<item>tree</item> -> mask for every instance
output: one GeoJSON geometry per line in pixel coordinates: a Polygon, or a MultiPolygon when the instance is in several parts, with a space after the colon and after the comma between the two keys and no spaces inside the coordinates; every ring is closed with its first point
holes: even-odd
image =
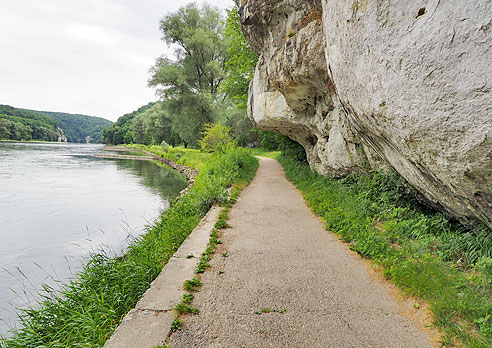
{"type": "Polygon", "coordinates": [[[225,36],[227,47],[227,61],[225,65],[226,76],[219,89],[231,99],[237,107],[228,114],[226,124],[232,128],[235,138],[239,144],[244,146],[259,141],[258,133],[246,115],[249,85],[254,73],[255,68],[258,60],[258,56],[250,47],[241,29],[237,6],[227,11],[227,17],[225,27],[225,36]]]}
{"type": "Polygon", "coordinates": [[[131,129],[133,136],[135,142],[148,145],[151,144],[160,144],[163,140],[168,143],[175,144],[178,142],[171,129],[172,121],[162,103],[157,103],[151,108],[137,115],[133,120],[131,124],[131,129]]]}
{"type": "Polygon", "coordinates": [[[12,126],[10,121],[6,119],[0,118],[0,139],[10,139],[11,130],[10,132],[10,130],[12,126]]]}
{"type": "Polygon", "coordinates": [[[227,10],[227,17],[225,27],[225,35],[227,46],[227,55],[228,59],[225,65],[227,76],[221,85],[220,89],[236,102],[238,106],[245,109],[247,104],[249,84],[253,76],[258,59],[258,55],[252,50],[242,31],[237,7],[227,10]]]}
{"type": "MultiPolygon", "coordinates": [[[[132,140],[138,142],[138,141],[129,138],[128,132],[132,126],[132,122],[135,117],[140,114],[153,107],[156,104],[153,102],[145,105],[136,110],[131,113],[126,114],[122,116],[113,124],[109,127],[102,129],[102,135],[103,141],[107,144],[115,144],[127,143],[126,141],[132,142],[132,140]]],[[[137,135],[133,134],[134,138],[137,135]]]]}
{"type": "Polygon", "coordinates": [[[219,9],[204,4],[200,9],[196,3],[192,3],[180,8],[177,12],[166,15],[160,22],[160,28],[163,34],[163,40],[169,45],[176,45],[175,60],[162,56],[157,59],[156,63],[152,68],[148,86],[156,87],[157,93],[164,101],[164,105],[172,116],[172,129],[186,144],[197,145],[203,124],[214,121],[213,105],[220,96],[217,90],[225,75],[224,68],[226,60],[226,50],[224,42],[222,18],[219,9]]]}

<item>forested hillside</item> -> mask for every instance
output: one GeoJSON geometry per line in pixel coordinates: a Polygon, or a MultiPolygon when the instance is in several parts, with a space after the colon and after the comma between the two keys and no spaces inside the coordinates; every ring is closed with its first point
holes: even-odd
{"type": "Polygon", "coordinates": [[[102,129],[107,126],[111,125],[111,121],[102,118],[75,114],[71,114],[56,112],[47,112],[22,109],[13,107],[6,105],[0,105],[0,139],[17,140],[63,141],[65,135],[68,142],[75,142],[84,143],[88,140],[91,142],[98,143],[102,142],[102,129]]]}
{"type": "Polygon", "coordinates": [[[127,144],[133,142],[133,136],[131,130],[132,126],[132,122],[135,117],[140,114],[151,108],[155,103],[149,103],[141,107],[135,111],[126,114],[122,116],[113,124],[109,127],[103,130],[103,141],[108,144],[120,144],[125,143],[127,144]]]}
{"type": "Polygon", "coordinates": [[[75,114],[71,114],[56,112],[39,112],[57,121],[59,127],[63,129],[64,133],[67,137],[69,142],[75,142],[82,143],[86,142],[86,137],[90,137],[90,142],[95,143],[102,143],[102,130],[112,124],[111,121],[98,117],[75,114]]]}
{"type": "Polygon", "coordinates": [[[17,140],[32,140],[55,141],[61,136],[61,132],[58,130],[56,121],[47,116],[24,110],[18,109],[5,105],[0,105],[0,139],[17,140]]]}

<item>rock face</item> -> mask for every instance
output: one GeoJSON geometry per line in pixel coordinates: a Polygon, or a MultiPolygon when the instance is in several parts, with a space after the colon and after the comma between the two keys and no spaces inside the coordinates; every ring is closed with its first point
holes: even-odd
{"type": "Polygon", "coordinates": [[[243,29],[252,46],[261,56],[250,89],[249,116],[260,128],[285,134],[304,146],[311,166],[320,173],[339,177],[358,171],[361,166],[376,168],[392,167],[433,204],[465,222],[475,217],[492,227],[492,4],[486,0],[420,0],[411,2],[382,0],[239,0],[239,10],[243,29]]]}

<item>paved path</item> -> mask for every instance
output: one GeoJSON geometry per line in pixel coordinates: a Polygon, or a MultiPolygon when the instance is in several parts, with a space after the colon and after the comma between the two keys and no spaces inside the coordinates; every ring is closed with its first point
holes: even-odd
{"type": "Polygon", "coordinates": [[[196,347],[207,348],[273,347],[284,348],[296,347],[316,348],[380,347],[423,348],[433,347],[428,337],[423,333],[407,318],[399,314],[397,305],[384,288],[370,277],[362,261],[350,254],[336,238],[324,229],[318,219],[309,211],[300,193],[285,178],[281,167],[276,161],[262,158],[256,178],[243,192],[230,214],[232,228],[224,231],[222,250],[214,256],[212,263],[213,267],[202,276],[203,288],[196,296],[193,304],[200,309],[200,314],[187,317],[184,329],[171,337],[170,344],[172,348],[196,347]],[[263,308],[274,310],[270,313],[254,314],[263,308]],[[221,256],[226,252],[228,257],[221,256]]]}

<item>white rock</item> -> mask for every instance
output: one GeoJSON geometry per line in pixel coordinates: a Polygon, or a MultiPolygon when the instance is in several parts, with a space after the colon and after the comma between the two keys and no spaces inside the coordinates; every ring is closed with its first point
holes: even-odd
{"type": "Polygon", "coordinates": [[[486,0],[437,0],[405,2],[358,0],[250,0],[241,2],[240,13],[244,31],[253,47],[261,56],[250,90],[249,115],[261,129],[274,130],[289,136],[305,147],[311,167],[324,174],[339,177],[359,170],[361,164],[377,168],[389,164],[436,206],[466,222],[470,218],[477,218],[492,226],[492,3],[486,0]]]}

